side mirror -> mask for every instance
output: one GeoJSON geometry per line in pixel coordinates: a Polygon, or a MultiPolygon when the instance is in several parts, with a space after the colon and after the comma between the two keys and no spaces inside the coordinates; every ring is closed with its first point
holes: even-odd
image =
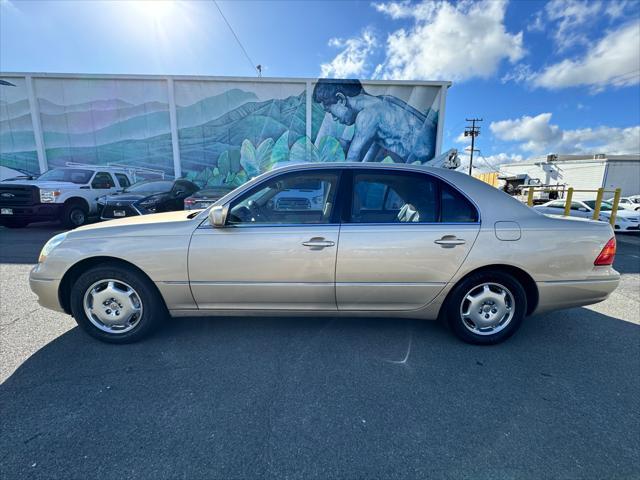
{"type": "Polygon", "coordinates": [[[579,209],[578,210],[582,212],[588,212],[589,210],[587,208],[583,207],[579,207],[579,209]]]}
{"type": "Polygon", "coordinates": [[[178,190],[174,192],[174,197],[179,197],[184,194],[184,191],[182,190],[178,190]]]}
{"type": "Polygon", "coordinates": [[[214,228],[219,228],[224,227],[226,223],[226,219],[228,211],[228,205],[222,206],[215,206],[211,208],[208,215],[210,223],[214,228]]]}

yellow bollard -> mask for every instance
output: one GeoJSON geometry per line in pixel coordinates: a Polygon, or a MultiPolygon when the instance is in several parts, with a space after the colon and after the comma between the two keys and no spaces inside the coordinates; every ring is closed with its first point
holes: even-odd
{"type": "Polygon", "coordinates": [[[573,192],[574,191],[573,187],[571,187],[567,190],[567,194],[565,202],[564,216],[569,216],[571,207],[573,192]]]}
{"type": "Polygon", "coordinates": [[[596,198],[594,211],[592,219],[595,220],[599,220],[599,216],[604,192],[604,188],[599,188],[597,191],[597,196],[596,198]]]}
{"type": "Polygon", "coordinates": [[[533,187],[529,187],[528,194],[527,205],[530,207],[532,207],[534,203],[534,194],[535,190],[533,187]]]}
{"type": "Polygon", "coordinates": [[[620,199],[621,195],[621,188],[616,188],[612,208],[610,219],[610,223],[612,227],[614,227],[620,199]]]}

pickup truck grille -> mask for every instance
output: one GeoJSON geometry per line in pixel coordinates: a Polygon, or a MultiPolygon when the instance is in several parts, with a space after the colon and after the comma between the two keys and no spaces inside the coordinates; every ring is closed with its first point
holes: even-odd
{"type": "Polygon", "coordinates": [[[0,206],[24,206],[39,204],[39,190],[37,187],[29,185],[0,185],[0,206]]]}

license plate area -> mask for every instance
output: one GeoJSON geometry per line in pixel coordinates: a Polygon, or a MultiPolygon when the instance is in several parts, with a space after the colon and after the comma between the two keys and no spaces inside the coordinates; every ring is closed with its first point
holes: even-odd
{"type": "Polygon", "coordinates": [[[13,209],[9,208],[3,208],[1,209],[0,210],[0,214],[3,215],[13,215],[13,209]]]}
{"type": "Polygon", "coordinates": [[[126,216],[126,212],[123,210],[114,210],[113,214],[115,218],[116,217],[124,217],[126,216]]]}

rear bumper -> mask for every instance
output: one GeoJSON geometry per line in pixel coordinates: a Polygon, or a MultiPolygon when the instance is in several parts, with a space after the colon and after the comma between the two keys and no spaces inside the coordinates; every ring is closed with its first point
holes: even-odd
{"type": "Polygon", "coordinates": [[[38,297],[38,303],[42,306],[46,308],[64,313],[64,309],[60,304],[58,292],[59,292],[60,280],[58,279],[49,279],[34,277],[34,273],[38,268],[37,264],[31,271],[29,277],[29,284],[31,289],[38,297]]]}
{"type": "Polygon", "coordinates": [[[619,275],[615,277],[599,280],[562,281],[544,282],[537,282],[539,297],[538,305],[534,313],[542,313],[554,310],[576,307],[597,303],[606,299],[617,287],[620,281],[619,275]]]}
{"type": "Polygon", "coordinates": [[[13,213],[8,215],[6,214],[0,214],[0,224],[2,220],[24,220],[33,222],[57,219],[60,217],[63,206],[62,204],[55,204],[39,204],[26,206],[22,205],[18,205],[14,206],[10,205],[2,205],[2,209],[10,209],[13,213]]]}

